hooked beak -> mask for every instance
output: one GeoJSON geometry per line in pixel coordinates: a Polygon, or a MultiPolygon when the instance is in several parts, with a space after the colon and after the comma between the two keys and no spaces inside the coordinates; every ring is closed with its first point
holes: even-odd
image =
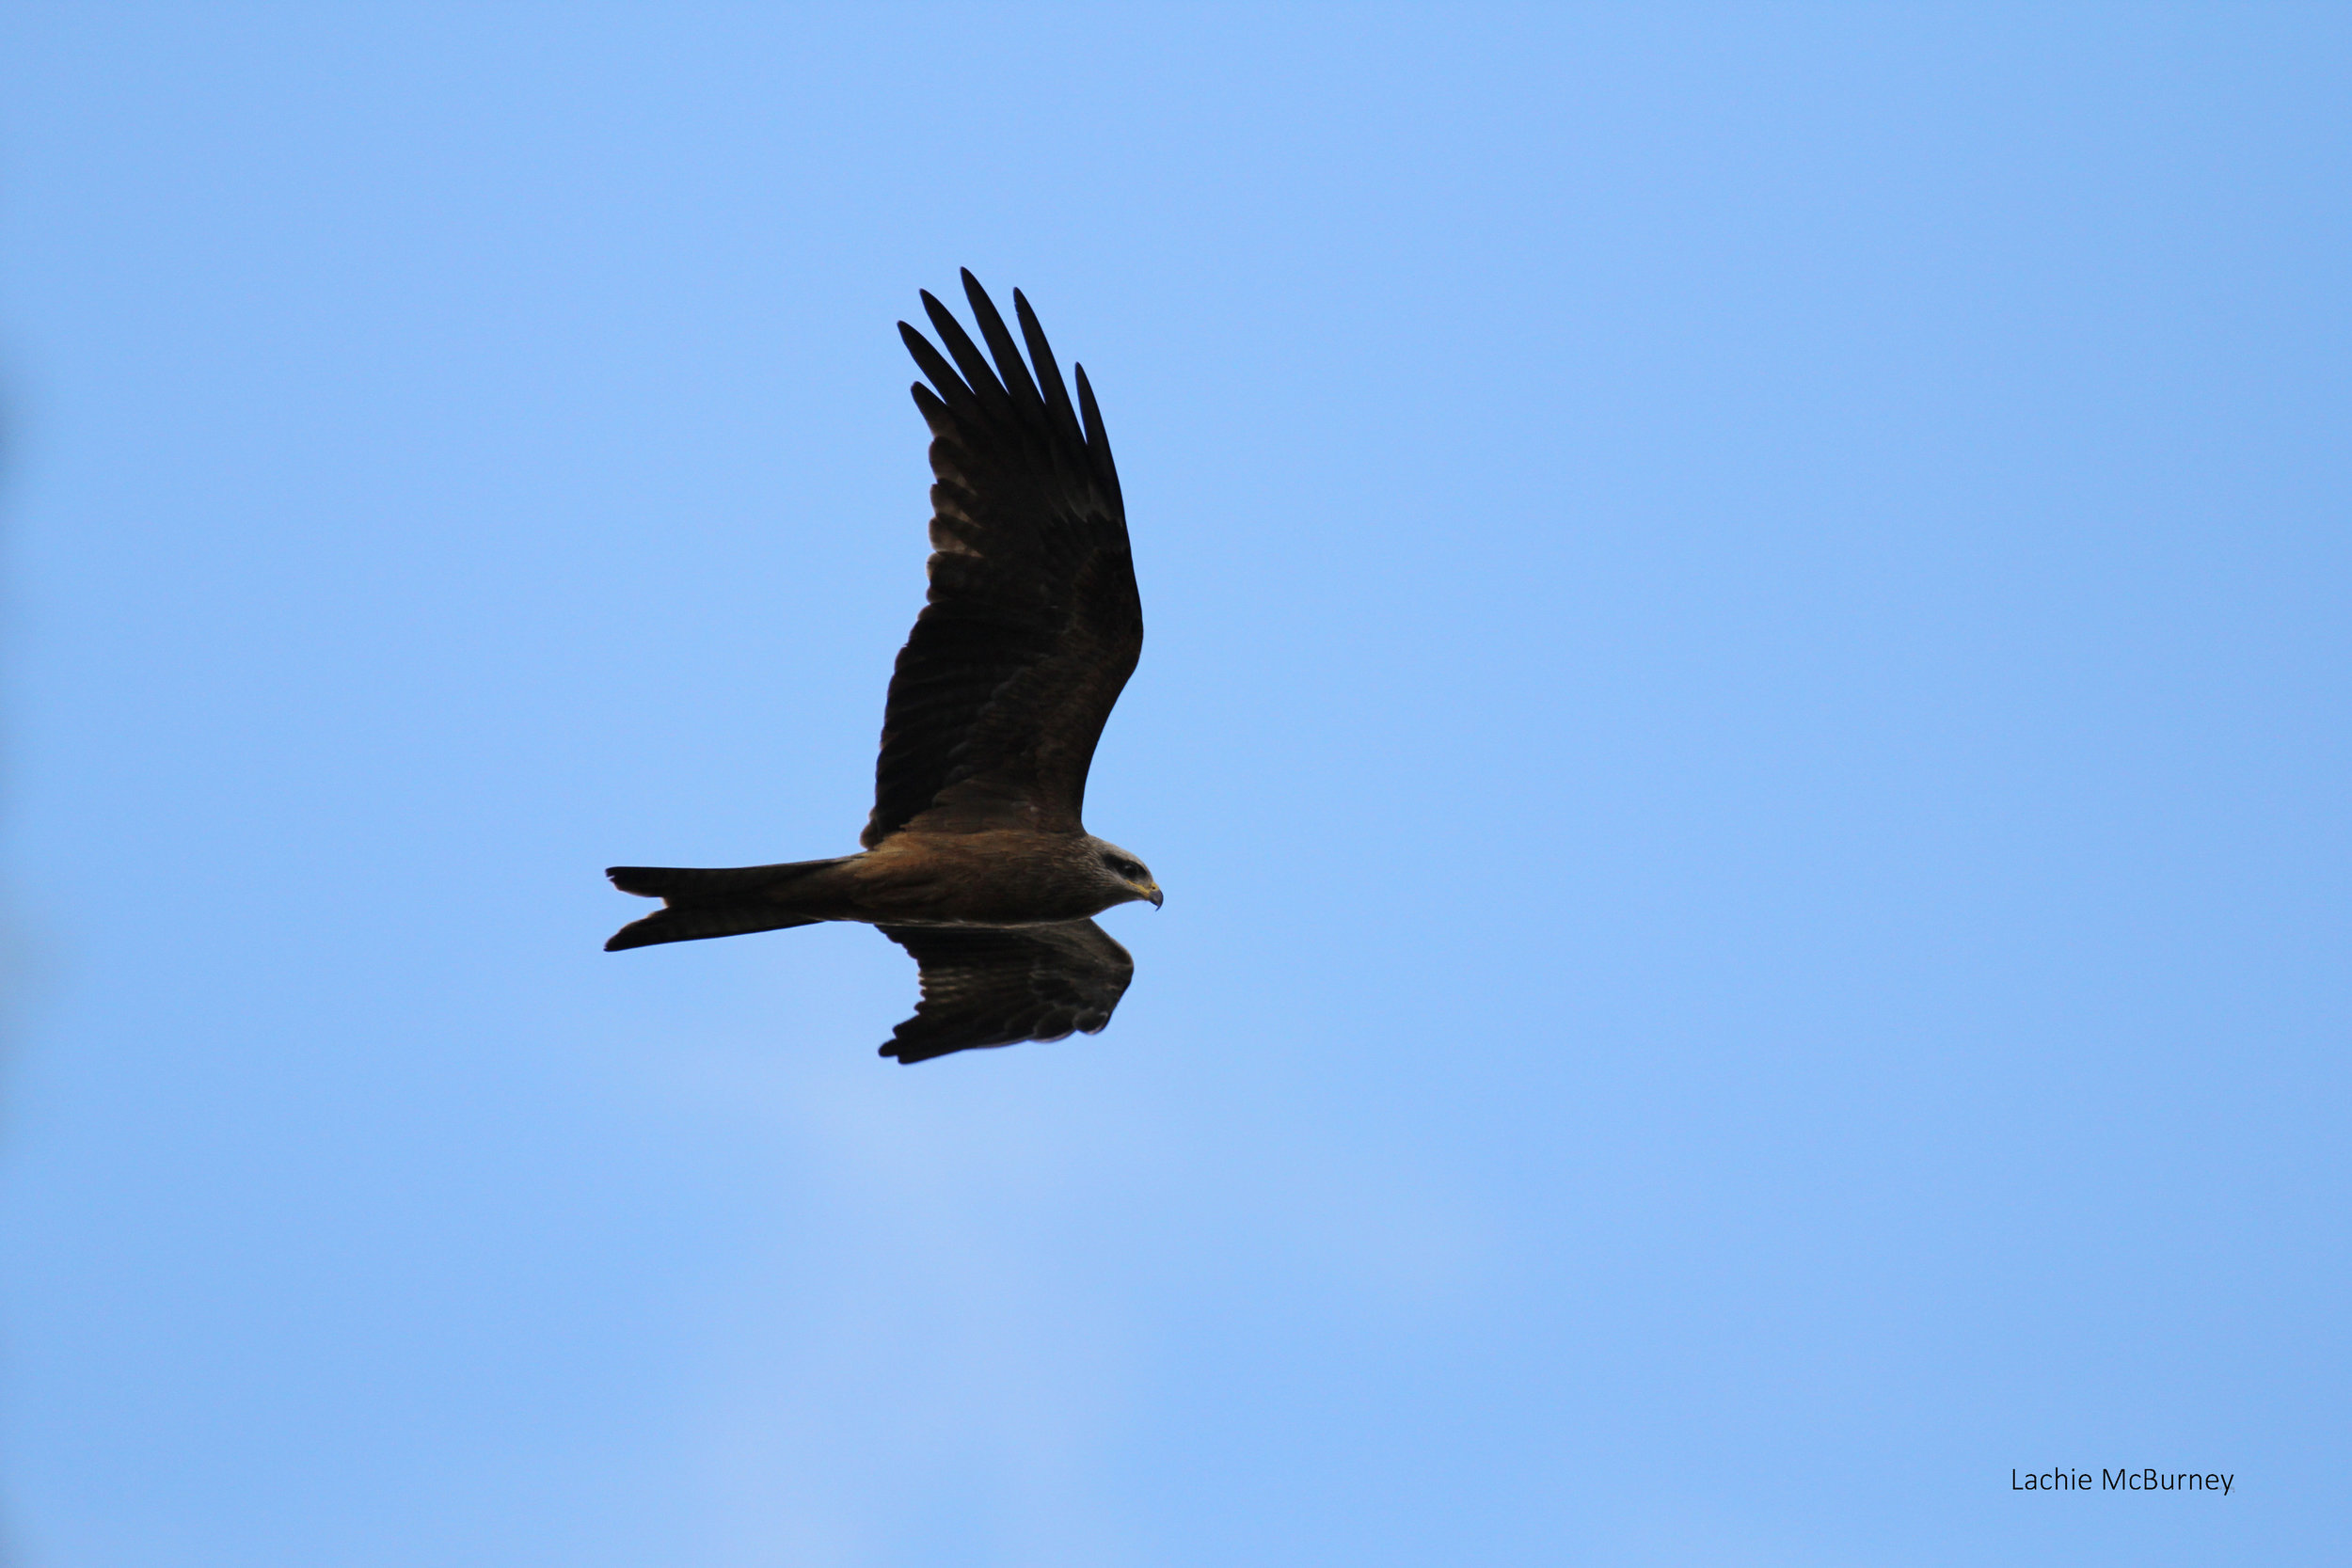
{"type": "Polygon", "coordinates": [[[1164,895],[1155,882],[1150,885],[1148,896],[1150,901],[1156,911],[1162,907],[1164,900],[1164,895]]]}

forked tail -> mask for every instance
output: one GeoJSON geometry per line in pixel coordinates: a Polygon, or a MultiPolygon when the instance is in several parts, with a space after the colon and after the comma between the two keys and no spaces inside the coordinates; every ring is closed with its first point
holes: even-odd
{"type": "Polygon", "coordinates": [[[822,917],[795,912],[790,907],[791,887],[811,873],[843,863],[839,859],[727,869],[612,866],[606,874],[621,892],[665,899],[666,907],[623,927],[606,942],[606,951],[792,927],[819,923],[822,917]]]}

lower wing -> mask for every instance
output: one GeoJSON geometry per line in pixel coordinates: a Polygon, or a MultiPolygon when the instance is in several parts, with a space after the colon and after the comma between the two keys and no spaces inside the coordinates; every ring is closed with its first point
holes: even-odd
{"type": "Polygon", "coordinates": [[[1075,1031],[1097,1033],[1105,1026],[1133,977],[1133,958],[1090,919],[1021,927],[881,926],[877,927],[918,960],[922,996],[914,1017],[900,1023],[879,1053],[908,1064],[967,1049],[1061,1038],[1075,1031]]]}

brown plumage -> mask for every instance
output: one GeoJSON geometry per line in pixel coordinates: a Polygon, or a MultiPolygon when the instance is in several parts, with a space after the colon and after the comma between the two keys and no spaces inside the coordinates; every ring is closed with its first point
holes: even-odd
{"type": "Polygon", "coordinates": [[[1118,479],[1095,400],[1080,366],[1074,405],[1028,302],[1013,294],[1028,360],[970,272],[961,276],[988,356],[928,292],[922,301],[947,355],[902,322],[899,332],[929,382],[912,390],[933,436],[930,591],[890,683],[865,852],[837,859],[721,870],[614,866],[607,873],[621,891],[665,899],[665,908],[616,932],[607,950],[837,921],[872,923],[917,958],[923,1000],[881,1052],[906,1064],[956,1051],[1100,1031],[1132,977],[1131,957],[1089,917],[1123,901],[1162,902],[1158,886],[1136,857],[1086,832],[1081,815],[1087,773],[1101,731],[1140,654],[1142,624],[1118,479]]]}

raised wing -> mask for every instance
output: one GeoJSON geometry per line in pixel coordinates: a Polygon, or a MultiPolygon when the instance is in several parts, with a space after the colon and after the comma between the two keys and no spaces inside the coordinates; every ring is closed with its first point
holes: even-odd
{"type": "Polygon", "coordinates": [[[931,386],[914,385],[913,394],[934,436],[929,452],[935,477],[928,602],[896,664],[885,712],[873,811],[861,840],[868,848],[921,816],[925,828],[954,832],[1001,827],[1079,832],[1086,776],[1103,726],[1139,656],[1143,627],[1118,480],[1097,405],[1080,367],[1075,409],[1032,309],[1017,291],[1013,299],[1035,378],[989,297],[967,270],[961,278],[994,367],[944,307],[926,292],[924,307],[953,364],[910,325],[899,324],[908,347],[931,386]]]}
{"type": "Polygon", "coordinates": [[[908,950],[920,965],[921,998],[914,1017],[898,1024],[880,1054],[909,1064],[965,1049],[1058,1039],[1075,1031],[1098,1033],[1105,1026],[1133,977],[1130,954],[1090,920],[1025,927],[878,927],[883,934],[908,950]]]}

